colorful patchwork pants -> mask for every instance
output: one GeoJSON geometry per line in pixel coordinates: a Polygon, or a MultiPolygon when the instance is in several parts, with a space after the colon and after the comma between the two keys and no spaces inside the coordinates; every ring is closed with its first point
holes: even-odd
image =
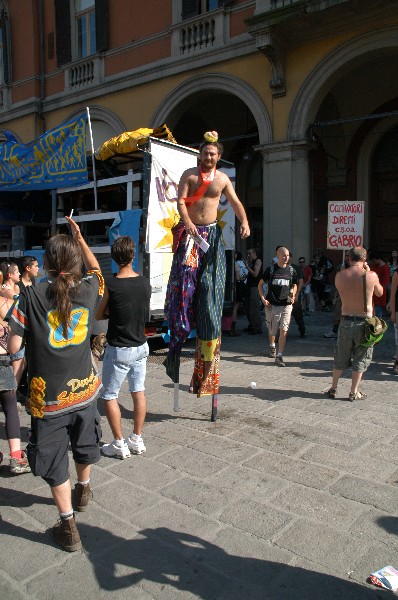
{"type": "MultiPolygon", "coordinates": [[[[166,295],[165,313],[169,323],[170,335],[170,343],[168,356],[166,360],[166,369],[168,374],[174,382],[179,382],[179,360],[182,347],[192,329],[196,328],[200,355],[203,361],[213,362],[219,353],[219,340],[221,333],[221,325],[224,297],[226,270],[226,263],[225,252],[221,229],[217,223],[204,226],[197,226],[198,232],[209,244],[209,249],[205,252],[195,244],[191,247],[190,238],[184,231],[180,239],[179,245],[175,252],[166,295]]],[[[200,392],[195,384],[192,391],[200,392]]]]}

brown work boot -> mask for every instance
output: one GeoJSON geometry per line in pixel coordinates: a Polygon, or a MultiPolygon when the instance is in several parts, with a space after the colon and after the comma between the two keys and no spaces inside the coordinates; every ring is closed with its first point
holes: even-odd
{"type": "Polygon", "coordinates": [[[67,520],[59,520],[52,530],[53,538],[55,542],[61,546],[65,550],[69,552],[74,552],[81,549],[81,545],[80,536],[76,524],[74,516],[67,520]]]}
{"type": "Polygon", "coordinates": [[[79,512],[86,512],[90,498],[92,498],[92,492],[89,484],[83,485],[78,482],[75,486],[75,510],[79,512]]]}

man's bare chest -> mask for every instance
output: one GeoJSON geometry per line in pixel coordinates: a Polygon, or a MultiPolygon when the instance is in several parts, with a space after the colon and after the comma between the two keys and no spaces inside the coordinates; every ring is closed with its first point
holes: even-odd
{"type": "MultiPolygon", "coordinates": [[[[203,198],[217,198],[221,195],[223,188],[223,182],[221,176],[217,175],[216,176],[213,181],[208,184],[203,191],[203,198]]],[[[195,194],[201,187],[203,183],[201,177],[195,177],[190,180],[189,184],[190,188],[189,191],[189,195],[195,194]]]]}

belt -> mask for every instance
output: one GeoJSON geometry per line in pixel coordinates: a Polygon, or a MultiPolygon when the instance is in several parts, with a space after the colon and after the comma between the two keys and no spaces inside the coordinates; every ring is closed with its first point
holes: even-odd
{"type": "Polygon", "coordinates": [[[362,316],[343,315],[341,317],[342,320],[355,321],[363,321],[368,317],[362,316]]]}

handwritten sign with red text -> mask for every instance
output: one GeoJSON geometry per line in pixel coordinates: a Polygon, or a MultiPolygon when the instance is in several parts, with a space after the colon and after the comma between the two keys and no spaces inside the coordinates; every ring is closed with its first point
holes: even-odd
{"type": "Polygon", "coordinates": [[[358,246],[363,246],[364,210],[364,202],[342,201],[336,202],[328,202],[328,219],[327,242],[327,248],[335,250],[343,250],[358,246]]]}

